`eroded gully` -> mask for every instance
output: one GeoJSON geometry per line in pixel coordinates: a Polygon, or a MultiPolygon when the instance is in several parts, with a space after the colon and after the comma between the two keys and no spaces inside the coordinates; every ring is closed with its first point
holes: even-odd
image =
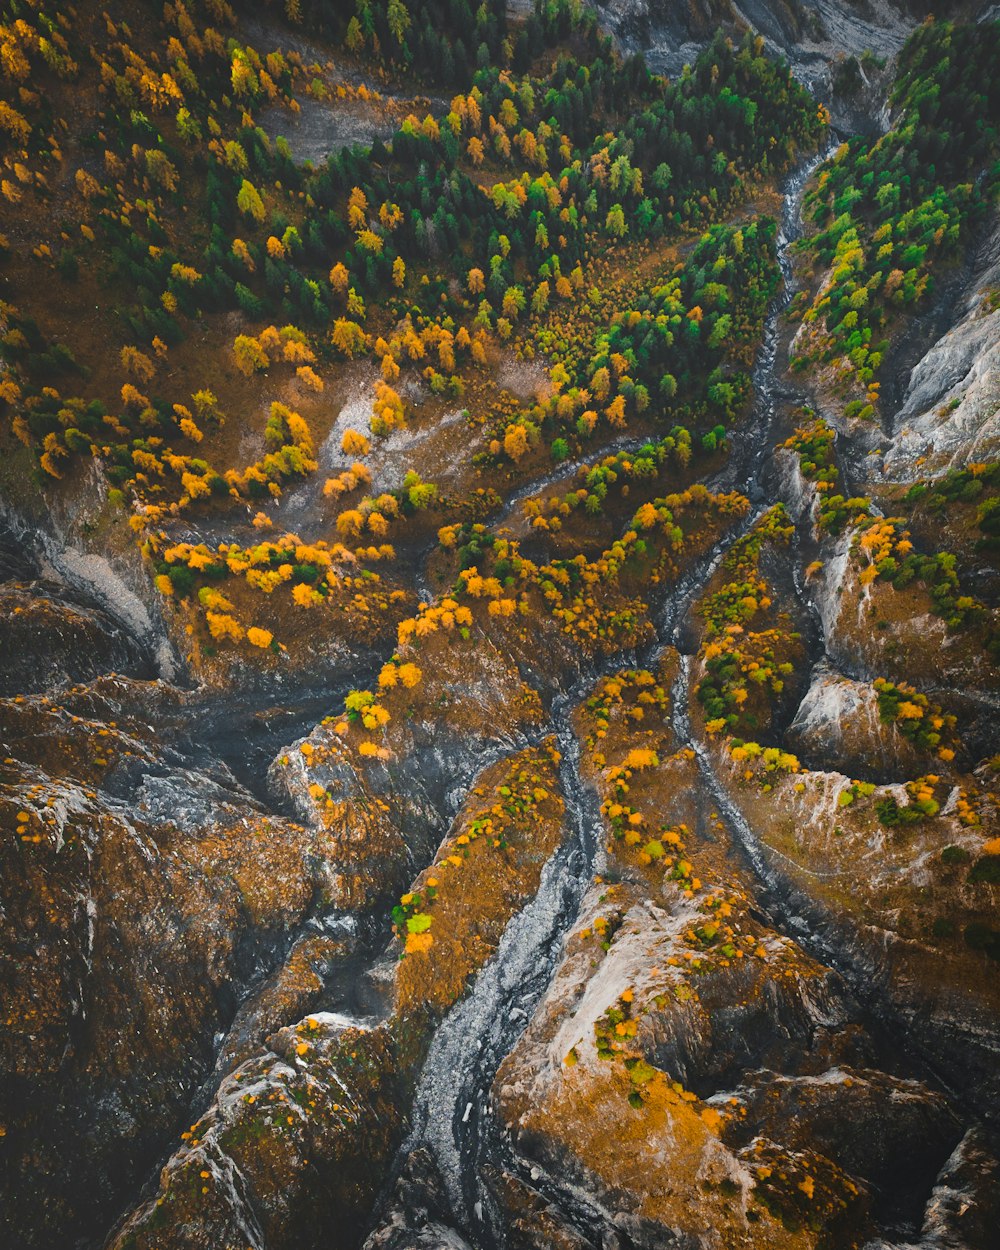
{"type": "MultiPolygon", "coordinates": [[[[603,865],[603,834],[598,795],[581,777],[579,744],[571,722],[572,713],[603,670],[592,671],[553,701],[549,731],[556,736],[561,754],[560,779],[566,807],[564,840],[545,866],[537,895],[508,925],[495,956],[479,973],[468,995],[453,1008],[436,1032],[419,1081],[408,1136],[397,1161],[396,1175],[412,1151],[425,1148],[436,1160],[453,1222],[478,1247],[488,1250],[505,1245],[504,1218],[482,1174],[487,1163],[517,1172],[528,1166],[515,1155],[491,1108],[490,1091],[500,1064],[519,1039],[551,981],[567,935],[575,921],[586,889],[603,865]]],[[[784,286],[769,312],[754,374],[754,410],[746,427],[732,437],[733,451],[725,472],[709,487],[741,490],[752,502],[747,517],[673,586],[656,614],[656,637],[635,659],[653,668],[666,648],[687,649],[685,623],[693,606],[732,544],[752,527],[767,507],[765,481],[779,403],[792,399],[779,382],[779,317],[791,297],[792,279],[788,250],[797,233],[802,190],[823,157],[814,157],[787,179],[777,245],[784,286]]],[[[674,730],[682,744],[697,748],[688,721],[687,655],[673,692],[674,730]]],[[[563,1210],[577,1211],[583,1226],[593,1217],[590,1198],[558,1189],[563,1210]]],[[[699,752],[703,782],[714,803],[721,792],[706,753],[699,752]]],[[[604,673],[614,672],[629,659],[618,654],[603,665],[604,673]]],[[[543,1191],[554,1182],[531,1169],[531,1183],[543,1191]]],[[[791,916],[790,927],[797,930],[805,923],[791,916]]],[[[750,850],[753,839],[738,838],[750,850]]]]}

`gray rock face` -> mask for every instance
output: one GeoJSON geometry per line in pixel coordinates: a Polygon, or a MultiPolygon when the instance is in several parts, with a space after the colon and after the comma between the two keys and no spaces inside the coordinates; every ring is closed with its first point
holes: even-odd
{"type": "Polygon", "coordinates": [[[874,1055],[870,1041],[850,1023],[853,1008],[836,976],[829,975],[810,981],[760,979],[751,964],[727,978],[708,978],[698,1001],[651,1012],[642,1032],[651,1061],[706,1099],[726,1093],[742,1073],[763,1070],[805,1074],[820,1071],[829,1063],[870,1061],[874,1055]]]}
{"type": "MultiPolygon", "coordinates": [[[[310,831],[263,811],[220,762],[184,767],[156,730],[132,716],[125,700],[135,686],[146,692],[145,715],[171,712],[177,692],[158,684],[108,678],[57,703],[43,696],[0,699],[0,744],[7,766],[0,797],[4,826],[12,831],[0,849],[0,912],[5,926],[0,965],[7,1021],[0,1056],[4,1126],[16,1160],[2,1178],[3,1229],[32,1228],[38,1245],[55,1244],[69,1226],[106,1227],[127,1192],[135,1192],[169,1135],[178,1132],[199,1085],[212,1069],[217,1035],[226,1033],[240,999],[279,964],[298,927],[323,907],[327,877],[324,846],[310,831]]],[[[320,941],[298,952],[269,998],[307,1005],[338,946],[320,941]]],[[[254,1039],[275,1022],[266,1004],[246,1013],[231,1048],[243,1034],[254,1039]]]]}
{"type": "Polygon", "coordinates": [[[1000,1214],[1000,1164],[990,1148],[983,1130],[974,1127],[958,1143],[938,1178],[926,1207],[919,1235],[904,1245],[882,1241],[871,1243],[867,1250],[976,1250],[993,1246],[1000,1214]]]}
{"type": "Polygon", "coordinates": [[[961,466],[971,461],[983,461],[995,458],[1000,447],[1000,310],[986,315],[973,311],[934,345],[913,370],[905,402],[896,422],[899,431],[885,459],[887,473],[904,481],[927,475],[928,470],[961,466]]]}
{"type": "Polygon", "coordinates": [[[919,1224],[927,1193],[935,1183],[941,1164],[962,1136],[959,1122],[943,1097],[916,1080],[902,1080],[883,1072],[836,1067],[813,1076],[788,1077],[767,1071],[756,1072],[735,1094],[746,1110],[746,1119],[734,1121],[726,1137],[733,1144],[748,1145],[756,1132],[787,1141],[801,1149],[817,1149],[849,1173],[866,1181],[871,1187],[876,1207],[882,1206],[882,1217],[919,1224]]]}
{"type": "MultiPolygon", "coordinates": [[[[0,529],[35,575],[66,590],[71,598],[78,598],[99,609],[151,659],[155,673],[168,681],[182,678],[185,667],[168,635],[161,613],[159,598],[129,534],[116,551],[87,537],[86,530],[100,514],[100,505],[61,499],[42,508],[37,499],[26,501],[22,507],[0,498],[0,529]]],[[[95,466],[89,483],[83,485],[103,505],[107,485],[95,466]]]]}
{"type": "Polygon", "coordinates": [[[798,523],[808,520],[814,522],[818,513],[819,494],[814,484],[806,479],[801,472],[799,458],[791,449],[779,449],[774,456],[777,482],[781,497],[786,503],[787,510],[794,521],[798,523]]]}
{"type": "Polygon", "coordinates": [[[214,775],[190,769],[173,770],[169,775],[144,774],[133,800],[136,812],[143,819],[153,823],[161,823],[194,833],[200,833],[211,824],[244,817],[258,806],[224,766],[215,765],[214,775]]]}
{"type": "Polygon", "coordinates": [[[614,0],[594,5],[603,22],[627,51],[643,51],[652,69],[675,77],[694,57],[719,26],[737,38],[748,30],[762,37],[769,52],[787,57],[800,77],[829,98],[833,64],[842,57],[870,52],[883,59],[891,59],[902,45],[914,18],[886,0],[861,5],[830,0],[779,0],[778,4],[755,0],[702,0],[698,3],[681,4],[666,0],[614,0]]]}
{"type": "Polygon", "coordinates": [[[335,103],[310,99],[304,100],[300,113],[293,115],[277,107],[266,110],[259,121],[269,137],[285,137],[296,161],[320,164],[330,155],[355,145],[370,146],[376,138],[389,139],[397,128],[394,117],[378,115],[374,109],[358,102],[356,107],[337,107],[335,103]]]}
{"type": "Polygon", "coordinates": [[[895,728],[880,719],[876,690],[868,683],[851,680],[838,673],[823,661],[813,671],[811,684],[797,711],[788,733],[789,747],[812,766],[840,771],[853,776],[884,775],[886,780],[895,779],[915,762],[915,754],[895,728]]]}
{"type": "Polygon", "coordinates": [[[87,681],[110,670],[137,677],[151,677],[155,671],[148,655],[116,621],[100,609],[76,601],[56,587],[28,583],[0,586],[0,619],[4,623],[0,637],[0,695],[50,692],[77,682],[87,681]]]}
{"type": "Polygon", "coordinates": [[[885,475],[907,482],[930,472],[995,458],[1000,448],[1000,310],[989,312],[984,304],[984,292],[1000,284],[1000,227],[996,228],[981,247],[979,256],[956,301],[953,325],[930,346],[911,372],[902,406],[893,423],[893,442],[885,457],[885,475]]]}
{"type": "Polygon", "coordinates": [[[448,1226],[448,1206],[441,1178],[430,1154],[425,1149],[417,1149],[408,1156],[390,1194],[384,1211],[376,1221],[374,1229],[364,1243],[363,1250],[470,1250],[469,1243],[455,1230],[448,1226]]]}

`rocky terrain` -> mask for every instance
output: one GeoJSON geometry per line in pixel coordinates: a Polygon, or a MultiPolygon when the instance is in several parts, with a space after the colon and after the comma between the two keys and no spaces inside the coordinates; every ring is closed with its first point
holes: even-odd
{"type": "Polygon", "coordinates": [[[722,3],[482,8],[479,51],[435,32],[472,14],[386,7],[167,5],[164,14],[87,6],[60,22],[14,3],[0,17],[5,220],[0,254],[0,746],[1,1227],[4,1243],[30,1250],[276,1250],[334,1245],[369,1250],[750,1250],[990,1250],[1000,1218],[1000,209],[1000,22],[981,5],[934,24],[917,5],[722,3]]]}

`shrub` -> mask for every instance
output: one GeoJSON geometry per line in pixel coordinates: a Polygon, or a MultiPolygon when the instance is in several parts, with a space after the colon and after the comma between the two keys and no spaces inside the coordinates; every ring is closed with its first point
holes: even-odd
{"type": "Polygon", "coordinates": [[[974,922],[967,925],[964,934],[964,939],[967,946],[974,950],[980,951],[992,959],[1000,962],[1000,931],[996,930],[981,922],[974,922]]]}
{"type": "Polygon", "coordinates": [[[970,883],[985,883],[995,885],[1000,884],[1000,855],[985,855],[974,864],[969,874],[968,879],[970,883]]]}

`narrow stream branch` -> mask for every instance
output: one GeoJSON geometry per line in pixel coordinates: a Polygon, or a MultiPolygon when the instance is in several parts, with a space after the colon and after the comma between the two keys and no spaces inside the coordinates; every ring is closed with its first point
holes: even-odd
{"type": "MultiPolygon", "coordinates": [[[[467,1232],[475,1246],[489,1250],[506,1245],[503,1215],[483,1178],[484,1163],[501,1161],[516,1170],[519,1165],[490,1108],[490,1089],[500,1064],[524,1031],[538,1002],[548,987],[585,892],[603,861],[603,829],[598,796],[580,777],[580,747],[571,724],[572,712],[600,674],[592,672],[554,701],[550,731],[556,734],[562,754],[560,777],[566,808],[566,838],[546,865],[537,895],[508,925],[495,957],[481,970],[469,994],[450,1012],[436,1033],[422,1072],[413,1109],[411,1132],[400,1153],[399,1164],[417,1147],[426,1147],[435,1158],[455,1224],[467,1232]]],[[[766,507],[763,475],[770,455],[780,394],[776,379],[779,344],[779,317],[791,298],[792,273],[787,250],[799,231],[800,199],[806,183],[824,156],[815,156],[787,179],[777,246],[783,286],[768,315],[754,375],[755,403],[746,428],[734,436],[733,454],[717,486],[744,491],[753,504],[745,519],[674,585],[657,612],[657,637],[637,660],[654,665],[669,645],[685,651],[685,625],[692,607],[733,543],[756,523],[766,507]]],[[[675,729],[682,740],[689,743],[687,657],[674,696],[675,729]]],[[[721,802],[721,787],[699,751],[703,780],[714,802],[721,802]]],[[[612,673],[626,660],[620,654],[609,659],[601,669],[612,673]]]]}
{"type": "Polygon", "coordinates": [[[438,1030],[429,1051],[413,1111],[413,1127],[403,1154],[422,1144],[430,1148],[436,1158],[456,1221],[473,1228],[482,1244],[494,1244],[500,1216],[481,1180],[482,1145],[490,1134],[488,1102],[490,1086],[500,1063],[520,1036],[551,979],[567,929],[572,924],[587,886],[602,862],[600,803],[596,794],[580,777],[580,747],[570,721],[572,711],[591,683],[589,676],[555,701],[551,722],[561,751],[560,780],[566,804],[566,837],[544,868],[537,895],[507,926],[496,956],[480,971],[471,993],[455,1007],[438,1030]]]}

